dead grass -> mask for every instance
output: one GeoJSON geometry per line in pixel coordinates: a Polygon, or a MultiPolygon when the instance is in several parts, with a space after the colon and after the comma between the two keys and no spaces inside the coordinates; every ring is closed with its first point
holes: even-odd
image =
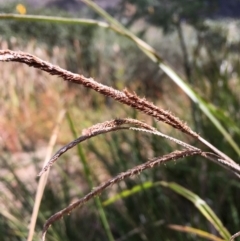
{"type": "Polygon", "coordinates": [[[66,214],[68,214],[77,207],[81,206],[99,194],[108,187],[121,181],[129,177],[139,174],[146,169],[154,168],[156,165],[188,156],[198,155],[217,163],[234,172],[239,177],[240,173],[240,169],[239,165],[195,132],[185,123],[171,113],[160,108],[143,98],[138,97],[135,93],[131,93],[125,89],[123,91],[117,90],[111,87],[98,83],[94,79],[73,73],[43,60],[27,53],[7,50],[2,50],[0,53],[0,61],[10,61],[24,63],[35,68],[42,70],[52,75],[58,76],[62,78],[66,81],[82,85],[87,88],[89,88],[103,95],[111,98],[123,104],[131,107],[159,121],[167,124],[177,130],[193,138],[211,150],[211,152],[206,152],[193,146],[179,140],[163,134],[158,131],[154,128],[144,123],[137,120],[129,119],[116,119],[112,121],[107,121],[103,123],[99,123],[83,131],[82,136],[61,148],[50,160],[41,171],[40,175],[47,171],[61,155],[79,143],[94,136],[111,131],[115,131],[123,128],[132,130],[149,132],[150,134],[159,135],[176,143],[185,149],[181,151],[177,151],[152,159],[145,163],[136,166],[124,172],[119,174],[100,185],[82,198],[55,214],[47,220],[43,230],[43,241],[45,238],[45,234],[52,223],[61,218],[66,214]],[[136,125],[141,128],[124,127],[120,127],[123,125],[136,125]]]}

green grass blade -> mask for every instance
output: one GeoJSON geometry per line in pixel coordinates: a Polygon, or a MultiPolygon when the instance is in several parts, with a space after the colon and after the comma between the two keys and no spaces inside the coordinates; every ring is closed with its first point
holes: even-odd
{"type": "MultiPolygon", "coordinates": [[[[81,162],[83,166],[85,175],[88,181],[88,183],[91,188],[93,187],[93,183],[90,171],[90,169],[87,163],[86,158],[81,145],[77,145],[77,148],[78,154],[80,158],[81,162]]],[[[78,138],[77,132],[76,131],[71,117],[70,116],[69,112],[67,112],[67,118],[69,126],[73,136],[75,139],[78,138]]]]}
{"type": "Polygon", "coordinates": [[[193,203],[196,207],[209,222],[218,230],[220,234],[225,240],[229,240],[231,236],[227,229],[224,226],[220,220],[213,211],[206,203],[204,200],[203,200],[197,195],[183,187],[175,183],[169,183],[162,181],[160,182],[156,182],[154,183],[150,182],[146,182],[140,185],[137,185],[133,187],[133,188],[129,190],[125,190],[106,200],[103,203],[104,206],[110,205],[120,199],[129,197],[130,196],[147,189],[161,185],[169,188],[180,195],[181,195],[193,203]]]}
{"type": "Polygon", "coordinates": [[[232,129],[234,132],[235,133],[240,136],[240,129],[237,123],[226,114],[221,108],[217,107],[210,103],[205,103],[208,107],[210,111],[214,114],[214,116],[218,118],[218,120],[222,120],[221,121],[228,129],[232,129]]]}
{"type": "Polygon", "coordinates": [[[0,15],[0,19],[3,20],[12,20],[23,21],[42,22],[54,23],[71,24],[79,24],[84,25],[97,26],[105,28],[111,28],[111,27],[108,23],[101,21],[89,19],[64,17],[47,16],[39,15],[29,15],[11,14],[7,14],[1,13],[0,15]]]}
{"type": "Polygon", "coordinates": [[[108,206],[108,205],[112,204],[118,200],[123,199],[121,198],[126,198],[139,192],[143,191],[143,189],[148,189],[157,186],[157,184],[161,184],[159,183],[146,182],[139,185],[134,186],[133,188],[129,190],[125,190],[104,201],[103,204],[104,206],[108,206]]]}
{"type": "MultiPolygon", "coordinates": [[[[104,228],[109,241],[114,241],[114,240],[108,221],[106,215],[99,197],[95,197],[94,200],[96,205],[104,228]]],[[[91,187],[91,189],[94,187],[90,169],[87,162],[86,157],[80,144],[76,146],[78,147],[77,148],[79,157],[83,165],[86,178],[87,178],[89,186],[91,187]]],[[[67,111],[67,118],[70,129],[75,139],[78,138],[74,125],[69,113],[67,111]]]]}
{"type": "Polygon", "coordinates": [[[17,217],[14,216],[4,208],[0,208],[0,212],[1,216],[8,220],[9,224],[12,228],[12,232],[17,235],[18,235],[22,238],[25,238],[27,235],[27,228],[24,228],[22,220],[21,220],[17,217]]]}
{"type": "Polygon", "coordinates": [[[195,206],[202,214],[216,229],[225,240],[229,240],[231,236],[227,229],[224,226],[220,220],[206,202],[197,195],[183,187],[175,183],[173,183],[161,182],[161,185],[169,188],[180,195],[184,197],[193,203],[195,206]]]}

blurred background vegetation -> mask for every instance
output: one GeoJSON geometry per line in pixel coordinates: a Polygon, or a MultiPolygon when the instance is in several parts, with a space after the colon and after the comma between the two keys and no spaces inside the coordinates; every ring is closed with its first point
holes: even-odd
{"type": "MultiPolygon", "coordinates": [[[[0,232],[2,240],[26,240],[38,180],[36,176],[42,166],[48,143],[59,113],[63,109],[67,108],[68,118],[63,119],[55,150],[74,139],[73,126],[77,134],[90,125],[113,118],[134,117],[157,126],[161,131],[182,139],[191,144],[192,141],[166,126],[98,94],[79,86],[67,83],[34,69],[15,63],[0,63],[0,167],[0,232]]],[[[218,1],[160,0],[156,1],[122,0],[107,9],[114,17],[155,48],[161,55],[188,83],[205,101],[222,124],[228,131],[236,143],[240,143],[240,79],[240,27],[238,19],[216,17],[219,8],[218,1]]],[[[148,99],[165,109],[169,110],[185,121],[202,136],[239,163],[239,157],[214,126],[177,86],[129,40],[108,30],[86,26],[7,20],[0,20],[0,48],[25,51],[74,72],[93,77],[100,82],[119,89],[127,88],[148,99]]],[[[240,182],[234,176],[218,166],[208,162],[199,157],[194,157],[146,171],[136,178],[125,181],[105,192],[100,198],[102,202],[122,191],[140,185],[140,191],[103,207],[112,233],[115,240],[202,240],[194,235],[171,230],[167,225],[172,224],[195,227],[219,236],[214,228],[189,201],[170,190],[158,185],[148,189],[143,188],[146,182],[155,183],[159,181],[175,182],[197,194],[206,201],[231,233],[237,232],[240,227],[240,182]]],[[[176,146],[164,140],[144,134],[121,131],[97,137],[83,144],[79,155],[79,149],[75,148],[64,155],[52,169],[46,188],[40,210],[34,240],[38,240],[45,220],[51,215],[91,190],[81,159],[84,155],[88,163],[94,186],[121,172],[145,161],[149,158],[162,155],[174,150],[176,146]]],[[[49,231],[48,240],[108,240],[94,201],[56,223],[49,231]]],[[[19,8],[19,1],[0,5],[1,12],[74,17],[99,18],[94,12],[85,7],[69,11],[54,4],[50,7],[35,8],[31,5],[21,2],[23,9],[19,8]]]]}

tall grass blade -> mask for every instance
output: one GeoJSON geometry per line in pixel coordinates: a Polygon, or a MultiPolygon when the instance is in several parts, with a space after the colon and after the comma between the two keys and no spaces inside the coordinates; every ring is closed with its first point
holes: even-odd
{"type": "Polygon", "coordinates": [[[103,203],[104,206],[108,206],[108,205],[112,204],[121,199],[126,198],[130,196],[140,192],[147,189],[152,188],[158,185],[160,185],[160,182],[153,183],[151,182],[145,182],[139,185],[135,185],[132,189],[128,190],[124,190],[121,192],[106,200],[103,203]]]}
{"type": "MultiPolygon", "coordinates": [[[[114,240],[109,224],[104,210],[99,197],[95,197],[94,200],[96,205],[104,228],[109,241],[114,241],[114,240]]],[[[86,157],[80,144],[77,147],[79,157],[81,161],[84,168],[85,175],[88,181],[88,183],[91,189],[94,188],[93,182],[90,169],[87,162],[86,157]]],[[[67,112],[67,118],[70,129],[75,139],[77,139],[78,138],[73,122],[69,112],[67,112]]]]}
{"type": "Polygon", "coordinates": [[[111,28],[111,26],[109,24],[102,21],[94,20],[90,19],[76,18],[58,17],[54,16],[32,15],[28,14],[24,15],[16,14],[7,14],[1,13],[0,15],[0,19],[5,20],[27,21],[38,22],[58,23],[69,24],[79,24],[84,25],[97,26],[105,28],[111,28]]]}
{"type": "MultiPolygon", "coordinates": [[[[135,185],[132,189],[123,191],[104,201],[103,205],[107,206],[115,202],[120,199],[129,197],[130,196],[147,189],[155,187],[161,185],[169,188],[177,193],[181,195],[193,203],[196,207],[211,224],[218,230],[220,234],[224,239],[225,240],[229,240],[231,236],[227,229],[225,228],[220,220],[209,206],[198,196],[192,192],[175,183],[170,183],[162,181],[160,182],[156,182],[154,183],[150,182],[146,182],[140,185],[135,185]]],[[[192,229],[191,232],[193,231],[192,229]]]]}
{"type": "Polygon", "coordinates": [[[216,215],[206,202],[197,195],[185,188],[175,183],[170,183],[162,181],[161,184],[162,186],[170,188],[172,190],[180,195],[181,195],[193,203],[196,207],[202,214],[216,229],[225,240],[229,240],[231,236],[227,229],[224,226],[221,221],[216,215]]]}
{"type": "Polygon", "coordinates": [[[15,235],[17,235],[23,239],[24,239],[24,236],[25,238],[27,234],[27,230],[23,225],[22,220],[19,220],[19,218],[17,218],[10,213],[6,210],[3,209],[5,208],[0,208],[0,212],[1,216],[8,220],[9,220],[10,225],[12,226],[12,230],[15,235]]]}
{"type": "Polygon", "coordinates": [[[236,122],[232,119],[220,108],[215,106],[210,103],[205,102],[205,103],[214,115],[219,119],[217,120],[221,120],[221,121],[227,128],[240,136],[240,128],[236,122]]]}

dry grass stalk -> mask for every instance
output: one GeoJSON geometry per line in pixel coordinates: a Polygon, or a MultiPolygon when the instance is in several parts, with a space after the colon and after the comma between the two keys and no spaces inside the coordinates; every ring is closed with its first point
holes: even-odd
{"type": "Polygon", "coordinates": [[[76,74],[49,63],[29,54],[21,52],[17,52],[9,50],[0,50],[0,61],[11,61],[23,63],[33,67],[47,72],[52,75],[56,75],[61,77],[66,81],[77,83],[94,90],[104,95],[112,98],[120,102],[136,109],[148,115],[153,117],[157,120],[166,123],[176,129],[195,138],[207,147],[211,149],[214,153],[204,152],[199,149],[181,141],[163,134],[159,132],[154,128],[140,121],[131,119],[118,119],[97,124],[87,129],[83,130],[82,136],[60,149],[50,160],[42,170],[39,175],[46,171],[62,154],[79,143],[94,136],[112,131],[123,129],[130,129],[148,132],[152,134],[159,135],[172,141],[182,146],[187,149],[180,151],[175,151],[169,154],[151,160],[143,164],[137,166],[125,172],[121,173],[99,186],[82,198],[50,217],[45,224],[42,237],[44,241],[47,230],[51,224],[76,208],[83,205],[91,199],[99,194],[108,187],[127,178],[141,173],[143,170],[153,168],[158,164],[165,163],[174,159],[176,160],[188,156],[199,155],[217,163],[232,171],[240,177],[240,166],[227,156],[196,133],[178,118],[169,112],[161,109],[153,104],[144,99],[139,98],[136,94],[129,93],[126,89],[122,92],[111,87],[106,86],[97,82],[91,78],[87,78],[81,75],[76,74]],[[122,125],[131,125],[126,127],[122,125]],[[132,126],[137,126],[137,128],[132,126]]]}
{"type": "Polygon", "coordinates": [[[209,152],[205,152],[203,157],[204,157],[214,162],[231,171],[237,176],[238,176],[239,179],[240,177],[240,166],[236,163],[231,163],[225,159],[222,159],[220,155],[213,153],[209,152]]]}
{"type": "Polygon", "coordinates": [[[173,152],[163,156],[152,159],[145,163],[134,167],[134,168],[130,169],[127,171],[119,174],[113,178],[104,183],[97,187],[89,193],[82,198],[50,217],[46,222],[43,229],[42,240],[45,240],[45,236],[48,229],[52,224],[54,222],[60,219],[65,215],[69,214],[76,208],[82,206],[88,202],[91,199],[102,193],[106,188],[123,180],[129,177],[131,177],[139,174],[143,171],[147,169],[151,169],[155,167],[160,164],[165,163],[172,160],[177,160],[184,157],[190,156],[197,155],[201,154],[202,150],[191,150],[187,149],[189,150],[175,151],[173,152]]]}
{"type": "Polygon", "coordinates": [[[86,140],[98,135],[103,134],[114,131],[127,129],[130,130],[140,131],[145,132],[163,137],[180,145],[187,149],[194,150],[201,150],[197,148],[177,139],[170,136],[164,134],[160,132],[151,126],[145,123],[138,120],[129,118],[124,118],[126,119],[117,119],[96,124],[82,131],[82,135],[78,138],[64,146],[55,153],[54,155],[44,166],[38,176],[40,176],[45,172],[56,162],[58,158],[70,149],[77,145],[78,144],[86,140]],[[123,126],[123,125],[127,125],[125,124],[137,126],[142,127],[140,128],[123,126]]]}
{"type": "Polygon", "coordinates": [[[240,237],[240,232],[238,232],[232,236],[230,240],[231,241],[235,240],[237,237],[240,237]]]}
{"type": "Polygon", "coordinates": [[[160,131],[156,130],[150,130],[144,129],[133,127],[129,128],[132,130],[141,131],[155,135],[160,136],[169,140],[187,149],[194,150],[200,150],[200,149],[186,143],[177,139],[162,133],[160,131]]]}
{"type": "MultiPolygon", "coordinates": [[[[49,172],[46,172],[45,175],[41,176],[41,177],[39,181],[35,198],[34,205],[30,222],[28,236],[27,241],[32,241],[34,233],[37,217],[42,197],[45,187],[48,177],[49,172]]],[[[45,165],[51,156],[52,154],[53,148],[55,144],[59,133],[60,125],[65,115],[66,111],[64,110],[62,110],[59,114],[56,125],[53,131],[50,139],[49,142],[44,165],[45,165]]]]}
{"type": "Polygon", "coordinates": [[[91,78],[87,78],[81,75],[75,74],[52,64],[42,60],[32,55],[27,53],[8,50],[0,50],[0,61],[10,61],[24,63],[30,66],[47,72],[52,75],[56,75],[62,77],[64,80],[75,83],[80,84],[86,87],[94,90],[104,95],[112,98],[122,103],[132,107],[139,110],[146,114],[155,118],[160,121],[164,122],[181,131],[187,134],[196,138],[198,137],[198,134],[193,131],[184,123],[178,118],[174,116],[169,112],[161,109],[149,102],[144,99],[139,98],[137,95],[129,93],[126,89],[124,91],[120,91],[97,82],[91,78]]]}
{"type": "Polygon", "coordinates": [[[47,72],[52,75],[56,75],[62,77],[66,81],[77,83],[94,90],[104,95],[112,98],[122,103],[132,107],[148,115],[153,117],[158,120],[164,122],[177,129],[193,137],[209,148],[216,153],[230,165],[234,167],[237,165],[231,158],[227,156],[204,139],[196,133],[189,127],[178,118],[173,115],[169,112],[161,109],[153,104],[149,102],[144,99],[139,98],[137,95],[129,93],[126,89],[124,91],[120,91],[108,86],[102,84],[97,82],[91,78],[87,78],[81,75],[75,74],[71,72],[61,68],[57,66],[42,60],[30,54],[22,52],[7,50],[0,50],[0,61],[10,61],[24,63],[35,68],[40,69],[47,72]]]}
{"type": "Polygon", "coordinates": [[[56,153],[46,164],[38,175],[39,176],[40,176],[51,167],[58,158],[67,151],[75,146],[80,143],[95,136],[106,133],[123,129],[130,129],[130,127],[122,126],[123,125],[130,124],[141,127],[147,130],[156,131],[156,129],[150,126],[143,122],[134,119],[128,118],[124,118],[126,119],[117,119],[109,121],[108,121],[94,125],[89,128],[83,130],[81,136],[63,147],[58,151],[56,153]]]}

